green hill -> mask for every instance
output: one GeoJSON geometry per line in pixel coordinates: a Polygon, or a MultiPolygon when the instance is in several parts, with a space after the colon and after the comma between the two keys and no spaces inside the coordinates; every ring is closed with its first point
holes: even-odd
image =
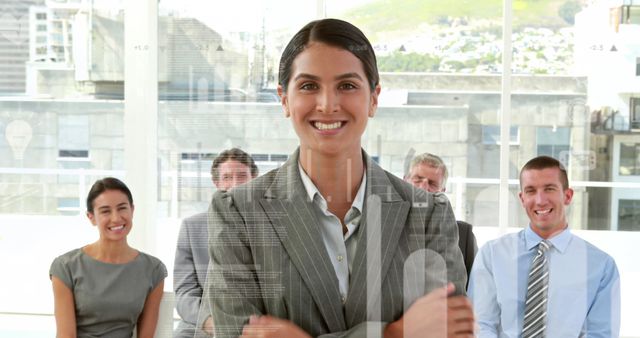
{"type": "MultiPolygon", "coordinates": [[[[447,1],[437,0],[377,0],[345,12],[341,16],[360,27],[375,40],[379,32],[385,32],[410,33],[423,23],[436,24],[446,22],[448,17],[465,18],[469,20],[488,20],[495,21],[497,25],[502,25],[502,0],[451,0],[447,1]]],[[[576,3],[576,0],[515,0],[513,4],[514,20],[514,29],[516,30],[522,27],[542,27],[557,28],[569,25],[559,14],[559,9],[564,3],[571,2],[576,3]]]]}

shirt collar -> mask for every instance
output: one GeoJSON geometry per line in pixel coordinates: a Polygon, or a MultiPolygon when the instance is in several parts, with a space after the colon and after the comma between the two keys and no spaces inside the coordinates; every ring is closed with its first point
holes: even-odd
{"type": "MultiPolygon", "coordinates": [[[[551,243],[553,247],[557,249],[560,253],[564,253],[569,244],[571,237],[571,233],[568,227],[561,232],[546,241],[551,243]]],[[[525,245],[528,251],[537,246],[543,239],[531,229],[531,225],[528,225],[524,231],[525,236],[525,245]]]]}
{"type": "MultiPolygon", "coordinates": [[[[326,203],[324,198],[310,178],[306,173],[298,161],[298,167],[302,182],[305,188],[305,190],[310,200],[313,201],[316,194],[321,198],[326,209],[326,203]]],[[[355,197],[351,207],[357,209],[361,214],[363,207],[366,183],[366,168],[365,168],[362,179],[360,183],[358,191],[355,197]]]]}

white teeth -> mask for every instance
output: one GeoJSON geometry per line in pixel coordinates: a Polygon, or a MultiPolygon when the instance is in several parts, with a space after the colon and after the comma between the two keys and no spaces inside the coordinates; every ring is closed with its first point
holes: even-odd
{"type": "Polygon", "coordinates": [[[547,209],[545,210],[541,210],[535,211],[537,215],[538,214],[547,214],[551,212],[551,209],[547,209]]]}
{"type": "Polygon", "coordinates": [[[122,225],[120,226],[110,227],[109,230],[116,231],[123,229],[124,229],[124,225],[122,225]]]}
{"type": "Polygon", "coordinates": [[[315,129],[316,128],[320,130],[328,130],[337,129],[341,127],[342,126],[342,122],[336,122],[329,124],[327,124],[319,122],[314,122],[315,129]]]}

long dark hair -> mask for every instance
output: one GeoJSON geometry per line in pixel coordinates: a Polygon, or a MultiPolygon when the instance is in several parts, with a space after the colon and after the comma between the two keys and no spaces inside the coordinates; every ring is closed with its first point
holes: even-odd
{"type": "Polygon", "coordinates": [[[133,207],[133,200],[131,192],[125,183],[116,178],[112,177],[107,177],[97,180],[92,186],[87,196],[86,203],[87,211],[91,213],[94,211],[93,204],[94,201],[99,195],[108,190],[116,190],[120,191],[126,195],[128,199],[131,206],[133,207]]]}
{"type": "Polygon", "coordinates": [[[346,50],[350,52],[362,62],[367,79],[372,91],[379,83],[379,75],[377,67],[376,57],[370,42],[360,29],[348,22],[336,19],[325,19],[310,22],[294,35],[283,51],[280,61],[279,68],[279,82],[285,93],[290,79],[294,59],[312,42],[319,42],[346,50]]]}

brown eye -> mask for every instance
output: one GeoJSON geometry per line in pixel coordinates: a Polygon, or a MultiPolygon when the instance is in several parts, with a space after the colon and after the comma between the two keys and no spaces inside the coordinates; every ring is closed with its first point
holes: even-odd
{"type": "Polygon", "coordinates": [[[357,89],[358,87],[352,83],[344,83],[339,86],[340,89],[348,90],[357,89]]]}
{"type": "Polygon", "coordinates": [[[305,82],[307,83],[303,83],[300,87],[301,90],[314,90],[318,88],[318,87],[315,83],[305,82]]]}

